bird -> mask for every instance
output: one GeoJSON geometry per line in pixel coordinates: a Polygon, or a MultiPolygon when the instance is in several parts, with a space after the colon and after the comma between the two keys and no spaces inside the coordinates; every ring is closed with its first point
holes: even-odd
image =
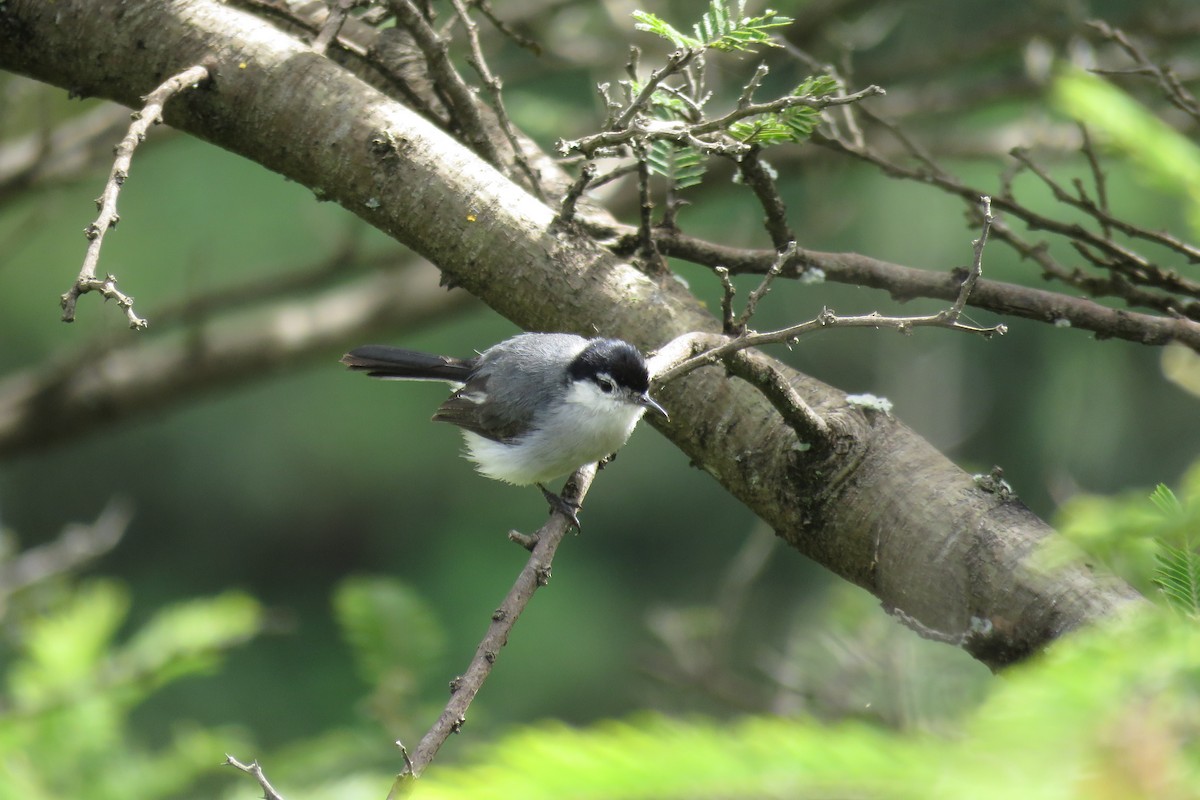
{"type": "Polygon", "coordinates": [[[462,429],[467,457],[485,477],[519,486],[536,485],[550,504],[578,529],[577,507],[545,487],[546,482],[608,457],[624,445],[646,410],[668,417],[667,411],[649,394],[650,373],[642,353],[629,342],[613,338],[589,338],[567,333],[522,333],[493,345],[474,357],[463,359],[383,345],[367,345],[350,350],[340,360],[352,370],[380,379],[445,381],[455,389],[433,414],[433,421],[450,423],[462,429]]]}

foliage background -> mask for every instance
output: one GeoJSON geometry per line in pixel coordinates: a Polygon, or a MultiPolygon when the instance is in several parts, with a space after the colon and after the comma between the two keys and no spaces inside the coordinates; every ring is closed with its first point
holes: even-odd
{"type": "MultiPolygon", "coordinates": [[[[503,534],[538,525],[544,510],[539,495],[479,479],[459,457],[458,432],[427,421],[444,390],[437,386],[377,384],[343,372],[339,348],[236,387],[215,387],[175,409],[88,433],[0,464],[0,524],[25,548],[52,539],[68,521],[93,519],[114,496],[128,500],[136,515],[122,544],[92,568],[127,598],[128,614],[113,621],[115,640],[135,633],[167,605],[237,589],[262,603],[262,633],[230,652],[221,671],[172,683],[130,705],[127,746],[150,748],[188,726],[219,726],[250,755],[279,758],[310,737],[350,736],[356,756],[386,771],[398,768],[388,742],[419,738],[444,698],[445,683],[468,660],[489,615],[524,559],[503,534]],[[380,588],[398,621],[425,620],[391,676],[361,664],[339,628],[333,598],[355,576],[391,576],[406,588],[380,588]]],[[[808,710],[829,718],[851,716],[915,731],[937,729],[977,701],[992,682],[981,667],[951,648],[922,642],[792,552],[775,552],[746,594],[729,640],[720,640],[720,592],[736,553],[761,535],[752,516],[649,430],[643,428],[595,485],[584,515],[586,530],[560,552],[550,592],[534,601],[446,759],[461,757],[509,726],[548,718],[581,724],[649,708],[673,714],[808,710]],[[713,668],[691,681],[679,680],[680,653],[712,640],[721,646],[713,668]]],[[[1023,321],[1010,321],[1009,336],[989,342],[927,330],[911,337],[848,329],[803,340],[788,358],[803,370],[845,390],[887,396],[898,416],[969,471],[985,472],[998,463],[1022,499],[1044,518],[1081,493],[1107,494],[1177,480],[1198,453],[1197,399],[1163,377],[1159,350],[1023,321]]],[[[251,276],[280,274],[330,253],[350,236],[366,254],[397,247],[310,192],[202,143],[155,130],[120,199],[123,224],[106,242],[102,267],[117,273],[153,326],[143,336],[187,336],[187,330],[156,332],[156,308],[251,276]]],[[[1081,20],[1094,14],[1119,23],[1126,4],[1093,2],[1073,17],[1051,3],[1027,2],[996,26],[990,2],[910,2],[891,4],[847,3],[828,31],[855,44],[855,81],[889,86],[920,74],[922,53],[961,58],[929,73],[960,89],[1006,79],[1016,85],[952,115],[930,111],[919,124],[975,142],[1020,120],[1063,121],[1045,86],[1024,79],[1023,47],[1036,38],[1063,54],[1081,42],[1081,20]]],[[[86,180],[22,195],[0,206],[0,371],[8,373],[130,335],[119,312],[85,296],[75,325],[60,324],[56,305],[83,256],[82,230],[108,166],[102,161],[86,180]]],[[[897,182],[815,147],[773,155],[794,225],[811,249],[857,251],[900,263],[945,270],[968,263],[974,231],[964,226],[961,203],[925,186],[897,182]]],[[[634,30],[627,3],[562,2],[522,11],[521,23],[546,49],[540,58],[493,38],[488,51],[516,123],[546,146],[594,130],[603,116],[593,85],[622,77],[626,41],[638,43],[648,64],[661,44],[634,30]]],[[[766,246],[756,205],[719,168],[690,193],[682,227],[734,245],[766,246]]],[[[762,328],[808,318],[826,305],[844,314],[898,308],[884,293],[844,286],[778,285],[759,311],[762,328]]],[[[1129,160],[1108,162],[1114,210],[1152,228],[1187,231],[1187,207],[1129,160]]],[[[516,331],[484,308],[403,337],[404,346],[462,355],[516,331]]],[[[41,115],[67,116],[92,106],[8,76],[0,84],[0,136],[31,130],[41,115]]],[[[14,601],[4,621],[6,664],[13,665],[43,598],[14,601]]],[[[986,276],[1040,286],[1036,271],[995,242],[984,255],[986,276]]],[[[946,161],[969,182],[995,186],[1002,156],[946,161]]],[[[733,93],[753,68],[754,58],[721,57],[711,64],[733,93]]],[[[772,82],[795,84],[809,72],[784,54],[771,54],[772,82]]],[[[694,12],[686,3],[642,5],[682,26],[694,12]]],[[[1086,175],[1079,156],[1046,151],[1062,175],[1086,175]]],[[[679,270],[715,302],[719,286],[703,270],[679,270]]],[[[1018,194],[1036,209],[1052,200],[1033,182],[1018,182],[1018,194]]],[[[612,206],[633,219],[627,185],[612,206]]]]}

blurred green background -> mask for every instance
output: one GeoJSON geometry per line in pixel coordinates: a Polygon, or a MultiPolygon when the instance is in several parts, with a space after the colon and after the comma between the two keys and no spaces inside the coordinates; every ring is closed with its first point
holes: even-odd
{"type": "MultiPolygon", "coordinates": [[[[237,588],[264,603],[268,630],[232,652],[220,673],[167,685],[133,712],[136,735],[151,743],[182,724],[235,725],[260,753],[336,728],[382,730],[370,740],[381,763],[390,763],[390,740],[415,741],[428,726],[526,556],[504,534],[539,526],[546,510],[538,493],[483,480],[459,456],[459,433],[428,420],[445,391],[441,386],[375,383],[347,373],[336,361],[357,339],[237,385],[219,387],[126,423],[105,425],[0,463],[0,525],[25,548],[52,540],[67,522],[92,520],[113,497],[126,499],[136,515],[121,545],[88,570],[127,585],[131,604],[124,630],[134,631],[167,604],[237,588]],[[363,700],[368,690],[335,623],[330,597],[351,576],[391,576],[413,590],[444,635],[444,646],[383,715],[363,700]]],[[[712,674],[749,692],[679,673],[679,651],[710,635],[733,558],[764,540],[755,518],[645,425],[594,485],[583,515],[585,530],[561,548],[550,588],[533,601],[447,757],[454,758],[505,726],[549,717],[578,723],[643,709],[716,712],[807,709],[917,725],[969,703],[990,680],[983,669],[952,648],[921,642],[823,571],[782,546],[764,559],[712,674]],[[932,666],[949,682],[936,689],[920,679],[932,666]]],[[[1045,518],[1080,492],[1105,494],[1177,480],[1199,451],[1198,400],[1162,377],[1160,350],[1013,318],[1008,336],[990,341],[928,329],[907,337],[853,329],[818,334],[774,355],[843,390],[887,396],[896,414],[970,473],[1001,465],[1019,497],[1045,518]]],[[[400,249],[348,213],[267,171],[198,141],[157,129],[137,157],[120,201],[122,224],[106,241],[100,269],[115,272],[152,327],[132,334],[117,308],[85,295],[73,326],[59,322],[58,298],[77,272],[106,162],[77,181],[21,195],[0,205],[0,375],[29,370],[89,347],[181,334],[160,324],[159,308],[256,276],[279,275],[316,263],[351,238],[365,257],[400,249]]],[[[1022,48],[1051,4],[1029,3],[997,30],[976,25],[988,2],[851,4],[831,29],[857,42],[855,82],[921,86],[920,51],[946,54],[957,38],[975,42],[971,57],[948,66],[957,86],[1014,85],[965,112],[915,114],[915,129],[975,141],[1020,122],[1065,125],[1040,86],[1024,80],[1022,48]]],[[[900,182],[813,146],[774,156],[793,226],[808,249],[853,251],[942,272],[969,263],[975,230],[964,224],[963,203],[926,186],[900,182]]],[[[622,77],[626,41],[638,42],[648,65],[663,48],[634,30],[624,4],[555,3],[518,17],[547,48],[540,59],[494,36],[487,40],[515,122],[545,145],[597,129],[603,117],[593,86],[622,77]]],[[[679,217],[684,230],[731,245],[767,246],[755,201],[718,164],[679,217]]],[[[942,307],[927,300],[898,305],[881,292],[833,284],[797,285],[780,281],[759,309],[759,329],[810,319],[825,305],[841,313],[918,313],[942,307]]],[[[461,356],[516,332],[513,325],[477,306],[418,331],[380,333],[378,341],[461,356]]],[[[1184,207],[1118,157],[1107,164],[1115,210],[1148,227],[1187,233],[1184,207]]],[[[72,115],[94,106],[5,75],[0,86],[0,135],[31,131],[39,114],[72,115]]],[[[995,241],[984,254],[985,277],[1043,287],[1035,268],[995,241]]],[[[945,160],[966,182],[995,189],[1005,159],[996,155],[945,160]]],[[[1080,35],[1079,18],[1052,13],[1035,34],[1062,55],[1080,35]]],[[[732,94],[756,61],[714,58],[710,69],[732,94]]],[[[771,87],[794,84],[809,71],[785,53],[772,53],[771,87]]],[[[714,308],[720,287],[706,269],[676,264],[679,272],[714,308]]],[[[1045,214],[1063,214],[1041,186],[1022,177],[1017,195],[1045,214]]],[[[1088,174],[1079,156],[1050,150],[1042,155],[1064,179],[1088,174]]],[[[631,187],[623,184],[610,203],[625,220],[634,221],[631,187]]],[[[684,25],[687,3],[643,5],[684,25]]],[[[1090,13],[1123,15],[1125,3],[1091,3],[1090,13]]]]}

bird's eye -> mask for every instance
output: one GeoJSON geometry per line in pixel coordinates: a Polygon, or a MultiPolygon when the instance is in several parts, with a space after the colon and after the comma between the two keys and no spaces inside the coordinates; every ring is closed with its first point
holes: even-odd
{"type": "Polygon", "coordinates": [[[611,394],[615,389],[615,383],[610,379],[606,377],[598,377],[596,381],[601,391],[606,394],[611,394]]]}

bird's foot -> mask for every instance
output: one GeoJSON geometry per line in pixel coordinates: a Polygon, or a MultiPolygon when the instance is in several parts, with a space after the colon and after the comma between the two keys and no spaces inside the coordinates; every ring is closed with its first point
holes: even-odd
{"type": "Polygon", "coordinates": [[[539,483],[538,487],[549,504],[551,512],[558,513],[568,520],[576,529],[581,531],[581,526],[577,514],[581,507],[577,504],[569,502],[559,495],[549,490],[543,485],[539,483]]]}

